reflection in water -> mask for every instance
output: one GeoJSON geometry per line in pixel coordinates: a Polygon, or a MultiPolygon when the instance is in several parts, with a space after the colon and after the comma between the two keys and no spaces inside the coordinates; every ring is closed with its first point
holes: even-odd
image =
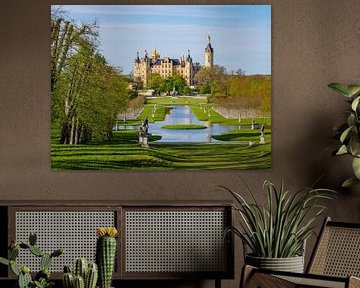
{"type": "Polygon", "coordinates": [[[211,138],[211,136],[223,133],[228,131],[233,130],[238,128],[238,126],[227,126],[215,123],[211,123],[206,121],[199,121],[191,111],[190,106],[169,106],[169,112],[163,121],[153,123],[149,123],[149,133],[162,136],[161,140],[155,142],[172,142],[195,143],[199,143],[222,142],[211,138]],[[172,124],[195,124],[202,125],[207,127],[206,129],[190,130],[177,130],[161,129],[165,125],[170,125],[172,124]]]}

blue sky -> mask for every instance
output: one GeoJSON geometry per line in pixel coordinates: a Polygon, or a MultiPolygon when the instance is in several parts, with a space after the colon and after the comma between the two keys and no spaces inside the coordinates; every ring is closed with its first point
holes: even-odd
{"type": "Polygon", "coordinates": [[[177,58],[187,54],[188,48],[194,61],[204,65],[204,50],[208,41],[208,33],[211,37],[211,42],[214,49],[214,60],[215,64],[226,67],[227,71],[242,69],[248,74],[271,74],[271,5],[265,5],[63,5],[61,9],[67,12],[67,17],[79,23],[97,21],[99,26],[99,49],[111,66],[121,66],[125,74],[132,72],[137,50],[142,58],[146,49],[150,54],[155,47],[162,56],[177,58]]]}

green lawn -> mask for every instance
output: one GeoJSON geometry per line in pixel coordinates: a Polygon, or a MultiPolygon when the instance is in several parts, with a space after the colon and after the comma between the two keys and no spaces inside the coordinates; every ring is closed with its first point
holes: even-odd
{"type": "MultiPolygon", "coordinates": [[[[218,135],[213,135],[212,138],[223,141],[259,141],[260,133],[260,131],[256,129],[257,130],[243,129],[234,130],[218,135]]],[[[271,130],[267,129],[265,131],[265,141],[269,142],[270,140],[271,142],[271,130]]]]}
{"type": "MultiPolygon", "coordinates": [[[[270,143],[264,145],[242,146],[238,144],[167,144],[153,142],[149,142],[150,148],[142,148],[137,143],[138,131],[132,131],[118,131],[114,132],[113,144],[102,144],[72,145],[74,146],[56,144],[57,140],[53,138],[51,153],[51,163],[52,169],[95,170],[109,170],[113,169],[132,170],[161,170],[184,169],[201,169],[205,170],[216,169],[250,169],[267,168],[271,167],[271,147],[270,143]]],[[[156,135],[155,137],[149,140],[156,140],[156,135]]]]}
{"type": "MultiPolygon", "coordinates": [[[[267,125],[265,133],[266,145],[254,144],[250,146],[235,142],[243,143],[247,141],[258,143],[260,134],[259,129],[252,130],[248,129],[235,130],[219,135],[214,135],[213,139],[222,140],[221,144],[216,143],[210,144],[167,144],[155,142],[162,137],[152,134],[149,138],[149,148],[143,148],[138,145],[138,131],[134,130],[114,131],[112,144],[93,141],[85,145],[59,145],[60,128],[52,127],[51,136],[51,163],[52,169],[95,170],[162,170],[185,169],[201,170],[222,169],[258,169],[271,167],[271,123],[270,118],[244,119],[239,123],[238,119],[227,119],[212,109],[212,104],[208,104],[204,98],[182,97],[175,98],[167,97],[162,97],[155,99],[148,99],[146,104],[138,119],[126,121],[124,125],[139,125],[146,116],[150,122],[164,120],[169,105],[188,105],[199,120],[228,125],[249,125],[253,121],[257,124],[263,123],[267,125]]],[[[184,125],[174,125],[173,129],[186,129],[184,125]]],[[[187,127],[193,129],[195,127],[187,127]]]]}

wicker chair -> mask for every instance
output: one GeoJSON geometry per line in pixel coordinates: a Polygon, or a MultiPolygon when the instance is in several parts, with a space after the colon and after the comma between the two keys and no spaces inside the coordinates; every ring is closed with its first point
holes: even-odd
{"type": "Polygon", "coordinates": [[[360,270],[360,224],[354,224],[331,221],[331,218],[326,218],[321,230],[321,232],[316,244],[308,266],[304,274],[286,272],[280,272],[260,269],[247,265],[243,268],[240,287],[245,288],[253,288],[296,287],[312,287],[351,288],[360,287],[360,270]]]}

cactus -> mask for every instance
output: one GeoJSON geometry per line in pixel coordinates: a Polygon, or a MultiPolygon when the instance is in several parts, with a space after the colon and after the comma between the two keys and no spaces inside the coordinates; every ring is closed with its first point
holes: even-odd
{"type": "Polygon", "coordinates": [[[13,273],[17,276],[19,276],[19,275],[21,271],[19,267],[17,266],[15,261],[13,260],[12,259],[9,263],[11,269],[13,273]]]}
{"type": "Polygon", "coordinates": [[[97,265],[94,263],[88,263],[87,259],[83,258],[77,258],[74,264],[74,271],[72,274],[69,266],[64,266],[63,280],[63,284],[64,288],[79,288],[76,285],[80,287],[87,288],[95,288],[97,283],[98,273],[97,265]]]}
{"type": "Polygon", "coordinates": [[[88,264],[87,259],[83,258],[78,258],[75,262],[74,270],[74,274],[77,276],[81,276],[84,280],[85,278],[86,273],[88,266],[87,268],[88,264]]]}
{"type": "Polygon", "coordinates": [[[15,261],[19,254],[19,247],[17,244],[16,246],[8,251],[8,254],[9,260],[13,260],[15,261]]]}
{"type": "Polygon", "coordinates": [[[96,255],[96,259],[99,271],[99,282],[101,288],[110,288],[111,286],[112,276],[114,269],[116,254],[116,238],[117,232],[116,228],[112,227],[108,227],[106,228],[98,228],[97,233],[99,237],[97,240],[96,255]]]}
{"type": "Polygon", "coordinates": [[[29,243],[31,246],[35,246],[37,241],[37,237],[36,233],[32,232],[31,232],[29,236],[29,243]]]}
{"type": "Polygon", "coordinates": [[[84,280],[82,276],[77,275],[74,277],[73,286],[75,288],[85,288],[85,285],[84,280]]]}
{"type": "Polygon", "coordinates": [[[42,257],[44,253],[37,247],[35,246],[30,245],[28,249],[29,249],[30,252],[34,255],[38,257],[42,257]]]}
{"type": "Polygon", "coordinates": [[[45,268],[49,269],[51,264],[52,258],[50,254],[46,253],[44,253],[41,258],[41,264],[40,262],[41,269],[45,269],[45,268]]]}
{"type": "Polygon", "coordinates": [[[98,277],[98,267],[96,263],[89,263],[87,273],[86,271],[85,284],[85,288],[95,288],[96,286],[97,281],[98,277]]]}
{"type": "Polygon", "coordinates": [[[63,282],[63,287],[66,288],[73,288],[74,284],[74,277],[72,273],[66,272],[68,273],[64,273],[62,278],[63,282]]]}
{"type": "Polygon", "coordinates": [[[50,287],[51,283],[50,278],[50,273],[49,268],[53,257],[59,256],[63,253],[62,249],[55,250],[52,254],[45,253],[35,246],[37,237],[35,233],[30,233],[29,240],[29,244],[23,242],[17,243],[15,241],[11,241],[11,244],[8,253],[8,259],[0,257],[0,263],[10,266],[12,271],[18,278],[18,284],[19,288],[38,287],[50,287]],[[29,252],[38,257],[41,257],[41,271],[38,272],[35,277],[35,281],[32,280],[29,267],[25,266],[19,267],[16,262],[20,249],[28,250],[29,252]]]}
{"type": "Polygon", "coordinates": [[[19,274],[18,283],[19,288],[28,288],[31,283],[32,283],[32,279],[30,274],[30,270],[27,266],[23,266],[22,268],[21,266],[21,270],[19,274]]]}

